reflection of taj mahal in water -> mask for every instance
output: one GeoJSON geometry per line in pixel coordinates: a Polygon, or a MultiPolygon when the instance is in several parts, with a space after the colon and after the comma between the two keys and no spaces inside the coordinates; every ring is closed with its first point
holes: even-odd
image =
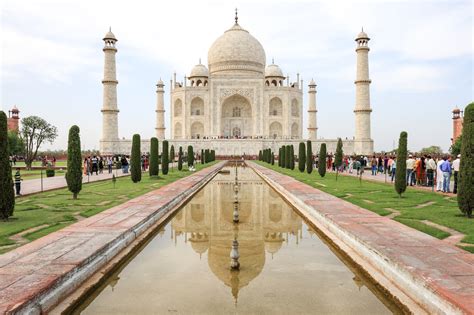
{"type": "MultiPolygon", "coordinates": [[[[176,72],[170,83],[170,141],[175,147],[193,145],[195,152],[202,149],[214,149],[217,155],[226,155],[257,154],[259,150],[271,147],[275,153],[280,145],[289,144],[297,145],[303,138],[303,82],[298,75],[290,81],[290,76],[285,76],[281,68],[272,61],[268,65],[265,51],[260,42],[239,24],[236,14],[234,25],[213,42],[208,52],[207,67],[199,62],[181,82],[176,79],[176,72]]],[[[368,44],[369,38],[363,30],[356,38],[357,66],[355,85],[356,89],[354,114],[355,118],[355,131],[353,139],[343,139],[345,153],[373,154],[373,141],[371,137],[371,126],[370,85],[368,59],[368,44]]],[[[117,81],[115,56],[117,52],[115,35],[110,30],[104,37],[105,60],[103,85],[102,132],[100,150],[102,154],[130,153],[131,140],[119,138],[118,129],[117,81]]],[[[307,139],[313,141],[313,150],[318,151],[321,143],[326,143],[328,152],[334,152],[337,139],[318,139],[317,132],[316,83],[312,79],[308,86],[307,139]]],[[[165,139],[165,129],[164,82],[160,79],[157,84],[156,123],[156,137],[160,140],[165,139]]],[[[150,141],[145,139],[141,141],[143,151],[148,151],[150,141]]]]}
{"type": "Polygon", "coordinates": [[[182,240],[189,242],[196,254],[202,255],[207,252],[208,264],[215,276],[232,289],[233,294],[236,299],[239,289],[247,285],[260,274],[264,266],[267,252],[272,258],[289,238],[288,234],[295,235],[298,242],[302,227],[302,220],[271,188],[254,175],[250,169],[239,168],[239,191],[238,196],[240,221],[238,225],[234,225],[232,214],[235,200],[234,183],[231,176],[219,175],[194,197],[173,219],[171,223],[173,236],[176,242],[182,235],[182,240]],[[232,272],[229,266],[229,254],[232,242],[236,236],[239,244],[241,270],[232,272]]]}

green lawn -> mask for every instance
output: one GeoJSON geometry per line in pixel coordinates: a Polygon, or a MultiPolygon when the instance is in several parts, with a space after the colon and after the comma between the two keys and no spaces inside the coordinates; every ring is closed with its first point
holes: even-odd
{"type": "MultiPolygon", "coordinates": [[[[15,247],[1,248],[14,242],[8,238],[10,236],[32,228],[44,225],[48,225],[36,231],[28,233],[23,237],[30,241],[38,238],[60,229],[77,221],[76,216],[89,217],[117,205],[191,174],[188,170],[179,172],[175,167],[166,176],[162,175],[156,179],[151,179],[147,172],[143,174],[141,183],[133,183],[129,177],[117,178],[115,189],[111,180],[85,184],[77,200],[72,200],[72,195],[66,188],[17,198],[14,216],[10,221],[0,221],[0,253],[8,251],[15,247]]],[[[196,168],[198,170],[216,163],[212,162],[204,165],[198,164],[196,168]]]]}
{"type": "MultiPolygon", "coordinates": [[[[326,173],[325,177],[321,178],[315,169],[312,174],[300,172],[297,167],[293,170],[285,169],[262,162],[256,162],[259,164],[294,178],[311,186],[364,208],[383,216],[393,213],[388,208],[398,211],[402,214],[394,219],[399,222],[433,236],[442,239],[447,237],[451,234],[425,224],[421,220],[427,220],[454,229],[466,235],[462,242],[474,244],[474,221],[463,216],[457,206],[456,197],[449,197],[433,192],[408,188],[400,199],[395,191],[393,185],[364,180],[360,183],[358,178],[350,176],[339,176],[336,183],[336,175],[332,173],[326,173]],[[427,205],[420,208],[416,207],[424,204],[427,205]]],[[[474,247],[464,247],[465,249],[473,253],[474,247]]]]}
{"type": "MultiPolygon", "coordinates": [[[[20,173],[23,180],[25,180],[41,178],[41,171],[42,173],[43,178],[46,178],[46,171],[44,170],[29,170],[31,171],[25,170],[20,170],[20,173]]],[[[66,172],[66,169],[62,170],[55,170],[55,176],[64,176],[66,172]]],[[[16,172],[16,171],[13,167],[12,172],[12,176],[14,176],[16,172]]]]}
{"type": "MultiPolygon", "coordinates": [[[[56,167],[66,167],[67,165],[67,160],[60,160],[56,161],[56,167]]],[[[16,162],[16,164],[11,166],[13,167],[11,168],[20,167],[24,167],[26,166],[24,162],[16,162]]],[[[32,165],[34,167],[41,167],[41,161],[34,161],[32,165]]],[[[49,162],[51,162],[50,159],[49,162]]]]}

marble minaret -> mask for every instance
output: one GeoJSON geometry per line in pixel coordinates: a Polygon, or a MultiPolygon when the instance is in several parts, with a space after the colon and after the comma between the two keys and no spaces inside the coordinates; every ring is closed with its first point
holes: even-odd
{"type": "Polygon", "coordinates": [[[162,80],[160,79],[157,84],[157,91],[156,89],[157,97],[156,118],[156,137],[160,140],[166,139],[165,138],[165,133],[164,116],[165,112],[164,107],[164,84],[162,80]]]}
{"type": "Polygon", "coordinates": [[[105,57],[104,62],[104,77],[102,81],[103,87],[103,106],[101,111],[103,116],[102,131],[102,137],[100,141],[100,151],[102,155],[113,154],[117,151],[115,146],[119,146],[118,129],[118,119],[117,92],[116,66],[115,55],[117,51],[115,44],[117,40],[113,33],[109,30],[103,39],[105,44],[103,49],[105,57]]]}
{"type": "Polygon", "coordinates": [[[316,141],[317,139],[317,120],[316,97],[316,85],[313,79],[312,79],[309,85],[308,84],[309,88],[308,94],[309,94],[308,117],[309,121],[308,122],[308,139],[312,141],[316,141]]]}
{"type": "Polygon", "coordinates": [[[355,85],[356,85],[356,102],[354,111],[355,115],[355,126],[354,151],[360,154],[368,155],[373,153],[373,141],[371,138],[371,121],[370,117],[372,110],[370,104],[370,85],[368,56],[369,50],[368,43],[370,39],[362,29],[355,40],[357,43],[356,51],[357,55],[357,65],[355,85]]]}

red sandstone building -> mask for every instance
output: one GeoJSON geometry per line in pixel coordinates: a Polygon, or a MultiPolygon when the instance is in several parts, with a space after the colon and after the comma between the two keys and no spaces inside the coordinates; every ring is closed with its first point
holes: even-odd
{"type": "Polygon", "coordinates": [[[462,133],[463,121],[463,111],[456,107],[452,112],[453,114],[453,135],[451,139],[452,143],[454,143],[461,134],[462,133]]]}
{"type": "Polygon", "coordinates": [[[15,105],[11,111],[10,109],[8,113],[9,113],[7,121],[8,130],[11,131],[19,132],[19,112],[20,112],[16,106],[15,105]]]}

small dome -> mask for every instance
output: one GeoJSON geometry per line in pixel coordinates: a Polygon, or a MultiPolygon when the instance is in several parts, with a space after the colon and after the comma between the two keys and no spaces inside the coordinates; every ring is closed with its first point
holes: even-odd
{"type": "Polygon", "coordinates": [[[158,82],[157,81],[157,86],[164,86],[164,83],[161,78],[160,78],[158,82]]]}
{"type": "Polygon", "coordinates": [[[285,78],[283,75],[282,71],[278,65],[272,64],[270,65],[268,65],[265,70],[265,77],[276,77],[285,78]]]}
{"type": "Polygon", "coordinates": [[[315,79],[311,79],[310,83],[309,84],[310,88],[312,86],[316,86],[316,84],[314,80],[315,79]]]}
{"type": "Polygon", "coordinates": [[[456,107],[452,112],[455,113],[460,113],[460,109],[456,107]]]}
{"type": "Polygon", "coordinates": [[[199,65],[194,66],[190,73],[189,78],[198,77],[207,77],[209,76],[209,72],[206,66],[201,64],[197,64],[199,65]]]}
{"type": "Polygon", "coordinates": [[[363,39],[370,39],[366,33],[363,30],[357,35],[356,40],[363,39]]]}
{"type": "Polygon", "coordinates": [[[246,30],[236,23],[233,27],[228,30],[213,43],[208,52],[208,60],[210,73],[213,73],[221,71],[251,71],[263,74],[264,72],[266,60],[265,53],[263,47],[258,40],[254,37],[246,30]]]}
{"type": "Polygon", "coordinates": [[[16,105],[14,105],[12,111],[14,113],[19,113],[19,111],[16,105]]]}
{"type": "Polygon", "coordinates": [[[109,28],[109,30],[105,35],[103,39],[104,40],[111,39],[117,41],[117,40],[115,36],[111,31],[111,28],[109,28]]]}

